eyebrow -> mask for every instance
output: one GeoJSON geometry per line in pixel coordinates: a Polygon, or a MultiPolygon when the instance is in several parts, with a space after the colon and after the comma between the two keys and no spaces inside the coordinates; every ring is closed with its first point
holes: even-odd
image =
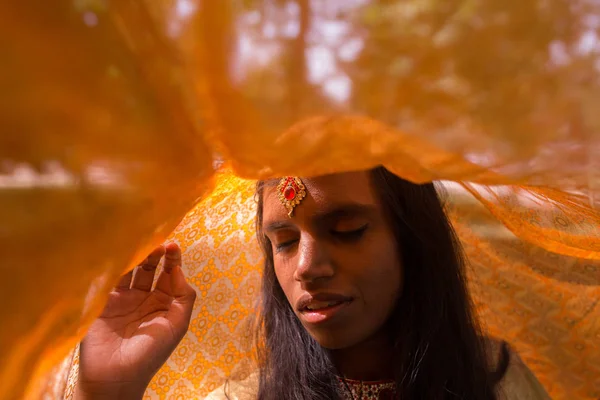
{"type": "MultiPolygon", "coordinates": [[[[313,224],[318,225],[324,222],[327,222],[346,217],[371,217],[377,213],[377,208],[373,205],[367,204],[349,203],[347,204],[339,204],[327,209],[317,211],[311,218],[313,224]]],[[[282,221],[274,221],[266,225],[265,230],[266,233],[272,233],[279,230],[289,228],[292,226],[291,222],[280,220],[282,221]]]]}
{"type": "Polygon", "coordinates": [[[264,230],[267,233],[272,233],[277,231],[283,229],[291,227],[291,225],[289,222],[281,221],[275,221],[270,223],[269,223],[264,230]]]}

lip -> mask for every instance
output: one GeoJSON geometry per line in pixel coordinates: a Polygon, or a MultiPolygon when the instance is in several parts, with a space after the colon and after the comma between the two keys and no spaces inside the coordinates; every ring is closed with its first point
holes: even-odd
{"type": "Polygon", "coordinates": [[[332,318],[349,305],[353,301],[352,297],[341,295],[342,294],[329,293],[309,294],[307,293],[300,297],[296,304],[296,308],[306,322],[312,324],[322,323],[332,318]],[[307,307],[313,302],[336,302],[337,304],[317,310],[309,310],[307,307]]]}

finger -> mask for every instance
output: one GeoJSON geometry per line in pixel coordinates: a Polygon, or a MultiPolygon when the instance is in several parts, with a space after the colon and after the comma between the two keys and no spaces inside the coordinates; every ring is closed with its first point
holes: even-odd
{"type": "Polygon", "coordinates": [[[136,269],[132,282],[131,288],[146,291],[150,291],[153,283],[156,269],[162,257],[165,253],[165,249],[164,246],[160,246],[155,249],[150,254],[136,269]]]}
{"type": "Polygon", "coordinates": [[[172,281],[171,279],[173,295],[179,303],[194,303],[196,296],[196,292],[192,286],[188,283],[181,267],[177,266],[178,267],[173,268],[171,275],[172,275],[172,281]]]}
{"type": "Polygon", "coordinates": [[[170,273],[173,268],[177,266],[182,266],[182,259],[181,250],[179,246],[175,243],[170,243],[165,246],[165,259],[163,268],[170,273]]]}
{"type": "Polygon", "coordinates": [[[172,272],[174,268],[181,265],[181,251],[178,245],[174,243],[171,243],[166,246],[166,252],[164,260],[163,269],[160,273],[156,283],[155,289],[169,295],[169,296],[173,296],[172,283],[172,272]]]}
{"type": "Polygon", "coordinates": [[[182,338],[189,326],[191,319],[194,304],[196,297],[196,292],[194,289],[186,280],[181,267],[177,266],[171,271],[171,279],[173,295],[175,298],[173,304],[168,313],[168,318],[176,328],[182,338]]]}
{"type": "Polygon", "coordinates": [[[116,287],[118,289],[129,289],[130,287],[133,275],[133,270],[129,271],[129,272],[122,276],[119,282],[116,287]]]}

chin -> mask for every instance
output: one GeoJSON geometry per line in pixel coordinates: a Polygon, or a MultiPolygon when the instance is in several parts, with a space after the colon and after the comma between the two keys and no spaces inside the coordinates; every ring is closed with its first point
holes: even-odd
{"type": "Polygon", "coordinates": [[[338,332],[328,331],[324,329],[324,330],[317,332],[308,330],[308,332],[315,340],[320,346],[326,349],[331,350],[339,350],[352,347],[361,342],[347,333],[350,332],[338,332]]]}

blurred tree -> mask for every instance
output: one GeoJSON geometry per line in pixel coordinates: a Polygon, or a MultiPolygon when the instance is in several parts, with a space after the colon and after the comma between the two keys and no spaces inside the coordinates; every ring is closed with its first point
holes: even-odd
{"type": "Polygon", "coordinates": [[[427,0],[402,1],[373,0],[353,13],[354,28],[363,41],[362,50],[356,59],[349,60],[343,67],[354,84],[352,108],[417,133],[427,131],[428,135],[445,141],[447,146],[464,147],[464,138],[482,133],[493,138],[502,138],[508,153],[519,154],[519,150],[535,151],[537,144],[564,136],[574,109],[580,108],[581,90],[589,90],[590,83],[597,91],[598,76],[590,77],[596,57],[586,59],[577,51],[581,38],[593,28],[584,24],[585,16],[598,15],[599,5],[582,1],[454,0],[449,1],[427,0]],[[565,50],[567,61],[560,64],[551,50],[558,47],[565,50]],[[587,83],[574,81],[580,74],[589,74],[587,83]],[[448,136],[448,127],[457,127],[448,136]]]}

